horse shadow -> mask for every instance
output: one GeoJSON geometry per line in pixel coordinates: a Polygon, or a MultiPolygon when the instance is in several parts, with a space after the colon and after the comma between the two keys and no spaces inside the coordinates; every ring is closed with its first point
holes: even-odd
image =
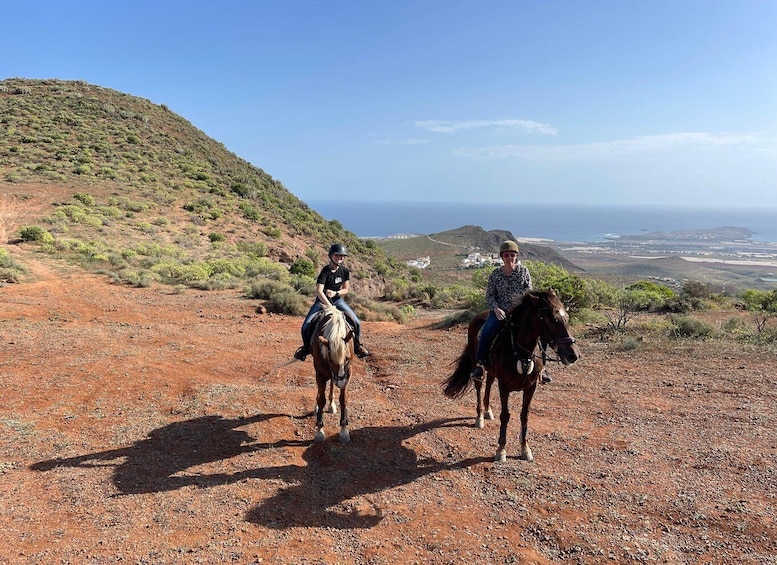
{"type": "Polygon", "coordinates": [[[445,470],[459,469],[490,460],[483,457],[450,462],[421,457],[402,443],[414,436],[437,428],[469,425],[465,418],[442,419],[414,426],[369,427],[353,430],[351,444],[343,445],[335,439],[318,443],[307,440],[281,440],[273,443],[259,442],[239,427],[289,415],[281,414],[261,414],[255,416],[230,419],[217,416],[207,416],[173,423],[151,431],[145,439],[125,448],[101,451],[75,457],[50,459],[32,464],[29,469],[44,472],[59,467],[90,468],[114,466],[113,482],[119,493],[115,496],[164,492],[191,486],[202,488],[231,484],[249,479],[280,480],[290,485],[246,512],[246,521],[280,529],[293,526],[347,528],[367,528],[375,526],[383,519],[383,511],[369,499],[368,495],[413,482],[419,478],[445,470]],[[192,467],[235,457],[245,453],[287,446],[307,447],[302,455],[307,465],[295,465],[260,467],[229,473],[205,473],[185,472],[192,467]]]}
{"type": "Polygon", "coordinates": [[[468,418],[451,418],[437,420],[414,426],[368,427],[352,430],[352,443],[343,446],[334,440],[313,444],[302,454],[307,466],[291,466],[275,470],[275,476],[294,486],[283,489],[247,512],[247,521],[278,529],[296,526],[344,529],[370,528],[378,524],[385,516],[382,510],[368,495],[411,483],[420,478],[446,470],[460,469],[491,460],[483,457],[447,462],[428,457],[419,457],[415,451],[403,445],[406,440],[436,428],[469,426],[468,418]]]}

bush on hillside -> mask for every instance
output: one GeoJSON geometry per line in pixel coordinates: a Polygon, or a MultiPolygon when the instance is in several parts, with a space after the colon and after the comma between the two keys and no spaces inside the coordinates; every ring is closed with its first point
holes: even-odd
{"type": "Polygon", "coordinates": [[[19,234],[20,238],[24,241],[42,243],[54,243],[54,237],[46,230],[38,226],[25,226],[20,229],[19,234]]]}
{"type": "Polygon", "coordinates": [[[680,315],[671,315],[670,320],[672,324],[670,337],[681,338],[706,339],[715,336],[717,332],[715,327],[711,324],[702,320],[690,316],[680,315]]]}

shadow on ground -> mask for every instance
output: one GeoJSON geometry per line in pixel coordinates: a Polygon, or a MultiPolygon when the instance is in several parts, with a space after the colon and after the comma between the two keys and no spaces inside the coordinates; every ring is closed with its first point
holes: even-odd
{"type": "Polygon", "coordinates": [[[340,444],[336,438],[320,443],[299,440],[259,443],[247,432],[237,428],[279,417],[289,418],[284,414],[268,414],[234,419],[209,416],[173,423],[150,432],[147,438],[125,448],[92,453],[76,457],[52,459],[32,464],[30,469],[43,472],[59,467],[92,468],[115,464],[113,483],[121,495],[128,495],[170,491],[189,486],[204,488],[235,483],[249,479],[274,479],[289,485],[247,512],[247,521],[275,528],[298,526],[345,528],[369,528],[379,523],[383,517],[383,511],[369,499],[369,495],[414,481],[424,476],[445,470],[465,468],[489,459],[479,458],[450,462],[421,457],[402,443],[410,438],[437,428],[469,425],[467,420],[461,418],[437,420],[416,426],[369,427],[353,430],[351,444],[340,444]],[[228,473],[184,473],[189,468],[232,458],[247,453],[289,447],[306,447],[303,455],[306,465],[269,466],[228,473]]]}

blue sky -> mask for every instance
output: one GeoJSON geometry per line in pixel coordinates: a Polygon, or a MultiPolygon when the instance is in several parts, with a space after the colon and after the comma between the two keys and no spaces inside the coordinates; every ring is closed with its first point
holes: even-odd
{"type": "Polygon", "coordinates": [[[41,0],[11,3],[3,8],[4,29],[0,37],[0,77],[79,79],[164,104],[233,152],[272,175],[305,202],[352,200],[597,204],[661,204],[777,207],[777,2],[769,0],[569,0],[464,2],[452,0],[319,1],[263,1],[135,0],[127,2],[41,0]]]}

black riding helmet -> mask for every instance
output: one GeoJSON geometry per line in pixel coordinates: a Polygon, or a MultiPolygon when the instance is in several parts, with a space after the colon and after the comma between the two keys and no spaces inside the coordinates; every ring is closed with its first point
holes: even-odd
{"type": "Polygon", "coordinates": [[[335,254],[338,254],[346,256],[348,255],[347,249],[344,245],[339,243],[334,243],[329,249],[328,256],[330,257],[335,254]]]}

